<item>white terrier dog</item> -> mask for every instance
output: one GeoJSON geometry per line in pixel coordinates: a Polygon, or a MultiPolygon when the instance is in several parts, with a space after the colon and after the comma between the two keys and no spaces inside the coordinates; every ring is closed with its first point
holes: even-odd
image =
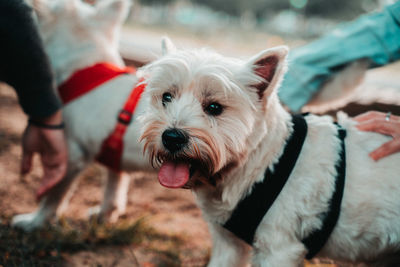
{"type": "MultiPolygon", "coordinates": [[[[123,68],[124,64],[118,52],[118,44],[120,28],[128,13],[130,6],[130,0],[101,0],[96,6],[92,6],[79,0],[33,0],[33,6],[36,11],[40,31],[56,77],[57,85],[61,85],[77,71],[94,65],[100,62],[106,62],[123,68]]],[[[116,126],[118,113],[122,108],[129,94],[138,82],[138,78],[134,75],[119,75],[86,94],[67,104],[63,110],[66,127],[67,140],[69,149],[69,160],[67,174],[63,181],[48,193],[41,201],[38,210],[32,213],[18,215],[13,218],[13,225],[20,227],[28,231],[42,226],[57,215],[60,215],[67,206],[72,190],[67,193],[76,177],[87,165],[93,161],[99,151],[103,141],[116,126]]],[[[102,204],[98,211],[100,220],[116,221],[119,215],[124,212],[126,206],[129,177],[126,173],[121,173],[110,170],[102,204]]],[[[151,167],[142,155],[143,148],[138,142],[140,127],[135,117],[144,110],[143,101],[139,101],[131,125],[127,129],[124,139],[126,140],[121,163],[123,171],[152,171],[151,167]]]]}
{"type": "Polygon", "coordinates": [[[330,117],[309,115],[304,117],[292,117],[281,105],[277,97],[277,90],[286,68],[287,47],[279,47],[263,51],[246,62],[237,59],[227,58],[206,50],[190,51],[178,51],[166,40],[166,55],[142,69],[148,85],[144,96],[151,101],[148,112],[143,112],[139,119],[144,125],[141,139],[152,164],[160,168],[158,177],[161,184],[171,188],[191,188],[209,225],[213,241],[213,250],[209,266],[245,266],[249,259],[250,248],[243,239],[253,246],[252,262],[254,266],[286,267],[302,265],[304,257],[327,257],[335,260],[349,262],[362,262],[382,266],[400,262],[400,154],[394,154],[375,163],[367,154],[390,138],[374,133],[360,132],[354,126],[354,122],[343,114],[339,114],[339,126],[335,125],[330,117]],[[292,161],[292,170],[281,162],[299,153],[298,158],[292,161]],[[271,199],[271,194],[277,194],[272,199],[268,212],[257,210],[271,199]],[[303,143],[293,145],[302,133],[305,139],[303,143]],[[279,183],[282,191],[270,191],[279,183]],[[257,202],[246,202],[253,197],[257,202]],[[300,124],[305,130],[298,130],[300,124]],[[286,171],[288,177],[282,177],[286,171]]]}

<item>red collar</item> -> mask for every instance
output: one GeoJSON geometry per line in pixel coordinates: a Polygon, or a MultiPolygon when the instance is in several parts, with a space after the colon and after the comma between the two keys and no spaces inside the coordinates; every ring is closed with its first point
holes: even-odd
{"type": "Polygon", "coordinates": [[[104,62],[101,62],[87,68],[79,70],[73,74],[70,78],[60,85],[58,89],[60,97],[64,104],[66,104],[75,99],[87,93],[98,86],[122,74],[135,73],[135,69],[128,67],[122,68],[112,64],[104,62]]]}

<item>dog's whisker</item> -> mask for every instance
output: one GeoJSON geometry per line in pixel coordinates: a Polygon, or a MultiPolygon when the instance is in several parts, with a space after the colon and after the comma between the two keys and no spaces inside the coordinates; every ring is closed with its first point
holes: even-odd
{"type": "Polygon", "coordinates": [[[200,151],[198,146],[196,142],[192,142],[192,146],[195,153],[195,157],[197,158],[200,158],[200,151]]]}

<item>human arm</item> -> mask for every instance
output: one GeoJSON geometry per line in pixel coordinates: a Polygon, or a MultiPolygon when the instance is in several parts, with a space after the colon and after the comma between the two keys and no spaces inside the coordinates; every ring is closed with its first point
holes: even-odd
{"type": "Polygon", "coordinates": [[[41,39],[33,18],[32,9],[22,0],[0,0],[0,45],[1,49],[0,58],[0,80],[5,82],[14,88],[17,93],[19,102],[23,110],[29,117],[44,118],[52,115],[62,106],[54,92],[54,83],[52,71],[48,58],[44,50],[41,39]]]}
{"type": "Polygon", "coordinates": [[[25,174],[29,172],[31,168],[32,157],[34,153],[39,153],[44,172],[41,184],[37,192],[37,198],[41,197],[62,179],[65,174],[67,162],[67,149],[63,129],[54,130],[42,126],[49,125],[58,125],[62,122],[61,105],[54,92],[54,82],[51,68],[38,32],[32,17],[32,9],[25,4],[23,0],[0,0],[0,79],[13,87],[17,93],[20,104],[25,113],[29,116],[29,120],[37,124],[29,123],[26,128],[22,140],[23,155],[21,166],[21,173],[25,174]]]}
{"type": "Polygon", "coordinates": [[[399,1],[387,7],[381,12],[368,14],[363,16],[352,22],[344,24],[329,33],[323,37],[304,46],[292,49],[288,59],[289,67],[279,92],[280,99],[291,111],[298,112],[324,85],[328,81],[341,71],[351,63],[362,59],[368,61],[368,67],[375,67],[385,65],[400,59],[400,1],[399,1]]]}

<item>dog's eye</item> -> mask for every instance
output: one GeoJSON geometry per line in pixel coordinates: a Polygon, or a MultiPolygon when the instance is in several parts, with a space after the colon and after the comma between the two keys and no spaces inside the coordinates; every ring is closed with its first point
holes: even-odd
{"type": "Polygon", "coordinates": [[[170,93],[167,92],[163,94],[162,97],[162,102],[163,106],[165,106],[167,102],[171,102],[173,97],[172,96],[170,93]]]}
{"type": "Polygon", "coordinates": [[[220,115],[223,111],[223,106],[218,103],[214,102],[205,107],[205,112],[209,114],[209,115],[216,116],[220,115]]]}

